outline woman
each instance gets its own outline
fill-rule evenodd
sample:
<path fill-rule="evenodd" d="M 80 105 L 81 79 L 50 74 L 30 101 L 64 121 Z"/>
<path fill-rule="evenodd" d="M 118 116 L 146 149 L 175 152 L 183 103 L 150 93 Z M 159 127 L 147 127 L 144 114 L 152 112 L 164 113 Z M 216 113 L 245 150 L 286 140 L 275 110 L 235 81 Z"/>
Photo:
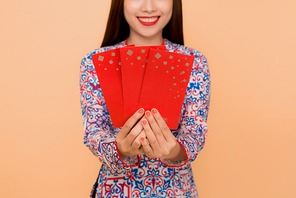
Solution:
<path fill-rule="evenodd" d="M 192 173 L 190 162 L 194 161 L 197 155 L 203 148 L 207 132 L 207 118 L 209 105 L 210 85 L 209 70 L 206 59 L 199 51 L 183 46 L 182 7 L 181 0 L 112 0 L 108 22 L 101 48 L 95 50 L 85 55 L 81 62 L 80 79 L 81 102 L 85 134 L 84 142 L 94 154 L 103 163 L 90 197 L 198 197 Z M 170 130 L 161 116 L 161 112 L 155 109 L 145 111 L 142 107 L 130 117 L 122 128 L 114 128 L 103 96 L 92 60 L 91 55 L 113 49 L 123 47 L 131 44 L 138 46 L 165 45 L 167 51 L 190 55 L 195 57 L 181 113 L 177 130 Z"/>

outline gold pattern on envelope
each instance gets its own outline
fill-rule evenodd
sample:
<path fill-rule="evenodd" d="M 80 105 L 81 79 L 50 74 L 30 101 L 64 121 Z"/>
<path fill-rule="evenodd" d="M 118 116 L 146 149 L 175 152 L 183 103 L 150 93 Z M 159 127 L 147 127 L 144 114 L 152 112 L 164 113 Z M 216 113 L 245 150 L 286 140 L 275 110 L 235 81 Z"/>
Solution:
<path fill-rule="evenodd" d="M 98 60 L 101 61 L 105 60 L 104 59 L 104 56 L 99 56 Z"/>
<path fill-rule="evenodd" d="M 158 60 L 161 56 L 158 52 L 155 56 Z"/>
<path fill-rule="evenodd" d="M 111 56 L 115 56 L 115 53 L 112 53 Z"/>
<path fill-rule="evenodd" d="M 171 67 L 172 71 L 174 68 L 175 67 Z"/>
<path fill-rule="evenodd" d="M 167 65 L 167 61 L 164 61 L 163 64 L 166 65 Z"/>
<path fill-rule="evenodd" d="M 113 61 L 111 60 L 108 62 L 111 64 L 113 64 Z"/>
<path fill-rule="evenodd" d="M 139 56 L 136 58 L 139 60 L 141 60 L 141 57 Z"/>
<path fill-rule="evenodd" d="M 145 53 L 145 50 L 143 49 L 142 48 L 141 53 Z"/>
<path fill-rule="evenodd" d="M 188 67 L 190 64 L 188 62 L 184 65 Z"/>
<path fill-rule="evenodd" d="M 169 58 L 172 59 L 173 59 L 173 56 L 171 54 Z"/>
<path fill-rule="evenodd" d="M 133 51 L 132 50 L 128 50 L 127 54 L 131 56 L 133 53 Z"/>

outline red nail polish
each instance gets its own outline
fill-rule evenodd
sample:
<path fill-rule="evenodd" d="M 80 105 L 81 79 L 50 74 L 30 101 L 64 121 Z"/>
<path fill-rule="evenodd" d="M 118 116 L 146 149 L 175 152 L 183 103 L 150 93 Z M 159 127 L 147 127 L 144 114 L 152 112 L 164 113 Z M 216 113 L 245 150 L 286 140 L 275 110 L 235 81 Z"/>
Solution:
<path fill-rule="evenodd" d="M 145 126 L 147 123 L 147 122 L 148 121 L 144 120 L 142 121 Z"/>
<path fill-rule="evenodd" d="M 150 116 L 150 112 L 148 110 L 146 113 L 147 116 Z"/>
<path fill-rule="evenodd" d="M 157 112 L 157 110 L 153 109 L 152 112 L 154 114 L 158 113 Z"/>
<path fill-rule="evenodd" d="M 144 141 L 145 138 L 143 137 L 139 138 L 142 140 L 140 141 Z"/>
<path fill-rule="evenodd" d="M 140 114 L 142 114 L 144 112 L 143 109 L 139 109 L 138 112 Z"/>

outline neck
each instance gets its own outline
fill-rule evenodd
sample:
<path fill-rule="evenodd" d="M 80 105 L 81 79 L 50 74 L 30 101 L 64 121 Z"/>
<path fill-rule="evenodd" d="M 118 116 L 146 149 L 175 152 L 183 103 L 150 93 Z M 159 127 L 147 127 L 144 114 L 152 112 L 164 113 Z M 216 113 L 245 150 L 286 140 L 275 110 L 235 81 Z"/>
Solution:
<path fill-rule="evenodd" d="M 149 38 L 145 37 L 138 37 L 130 35 L 127 40 L 128 40 L 128 45 L 134 44 L 136 46 L 145 46 L 162 45 L 163 43 L 163 39 L 162 35 L 152 38 L 150 36 Z"/>

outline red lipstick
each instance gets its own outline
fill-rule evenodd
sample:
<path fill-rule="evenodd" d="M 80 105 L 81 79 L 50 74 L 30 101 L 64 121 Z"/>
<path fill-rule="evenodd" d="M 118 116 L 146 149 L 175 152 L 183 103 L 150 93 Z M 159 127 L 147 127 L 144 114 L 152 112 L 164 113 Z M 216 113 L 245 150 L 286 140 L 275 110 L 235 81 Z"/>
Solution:
<path fill-rule="evenodd" d="M 151 26 L 157 23 L 160 17 L 161 16 L 153 16 L 149 17 L 141 16 L 142 17 L 137 17 L 140 23 L 146 26 Z M 156 18 L 156 17 L 158 18 L 154 21 L 151 21 L 150 23 L 149 19 L 148 21 L 144 21 L 140 20 L 140 18 L 145 20 L 146 19 L 147 20 L 147 19 Z"/>

